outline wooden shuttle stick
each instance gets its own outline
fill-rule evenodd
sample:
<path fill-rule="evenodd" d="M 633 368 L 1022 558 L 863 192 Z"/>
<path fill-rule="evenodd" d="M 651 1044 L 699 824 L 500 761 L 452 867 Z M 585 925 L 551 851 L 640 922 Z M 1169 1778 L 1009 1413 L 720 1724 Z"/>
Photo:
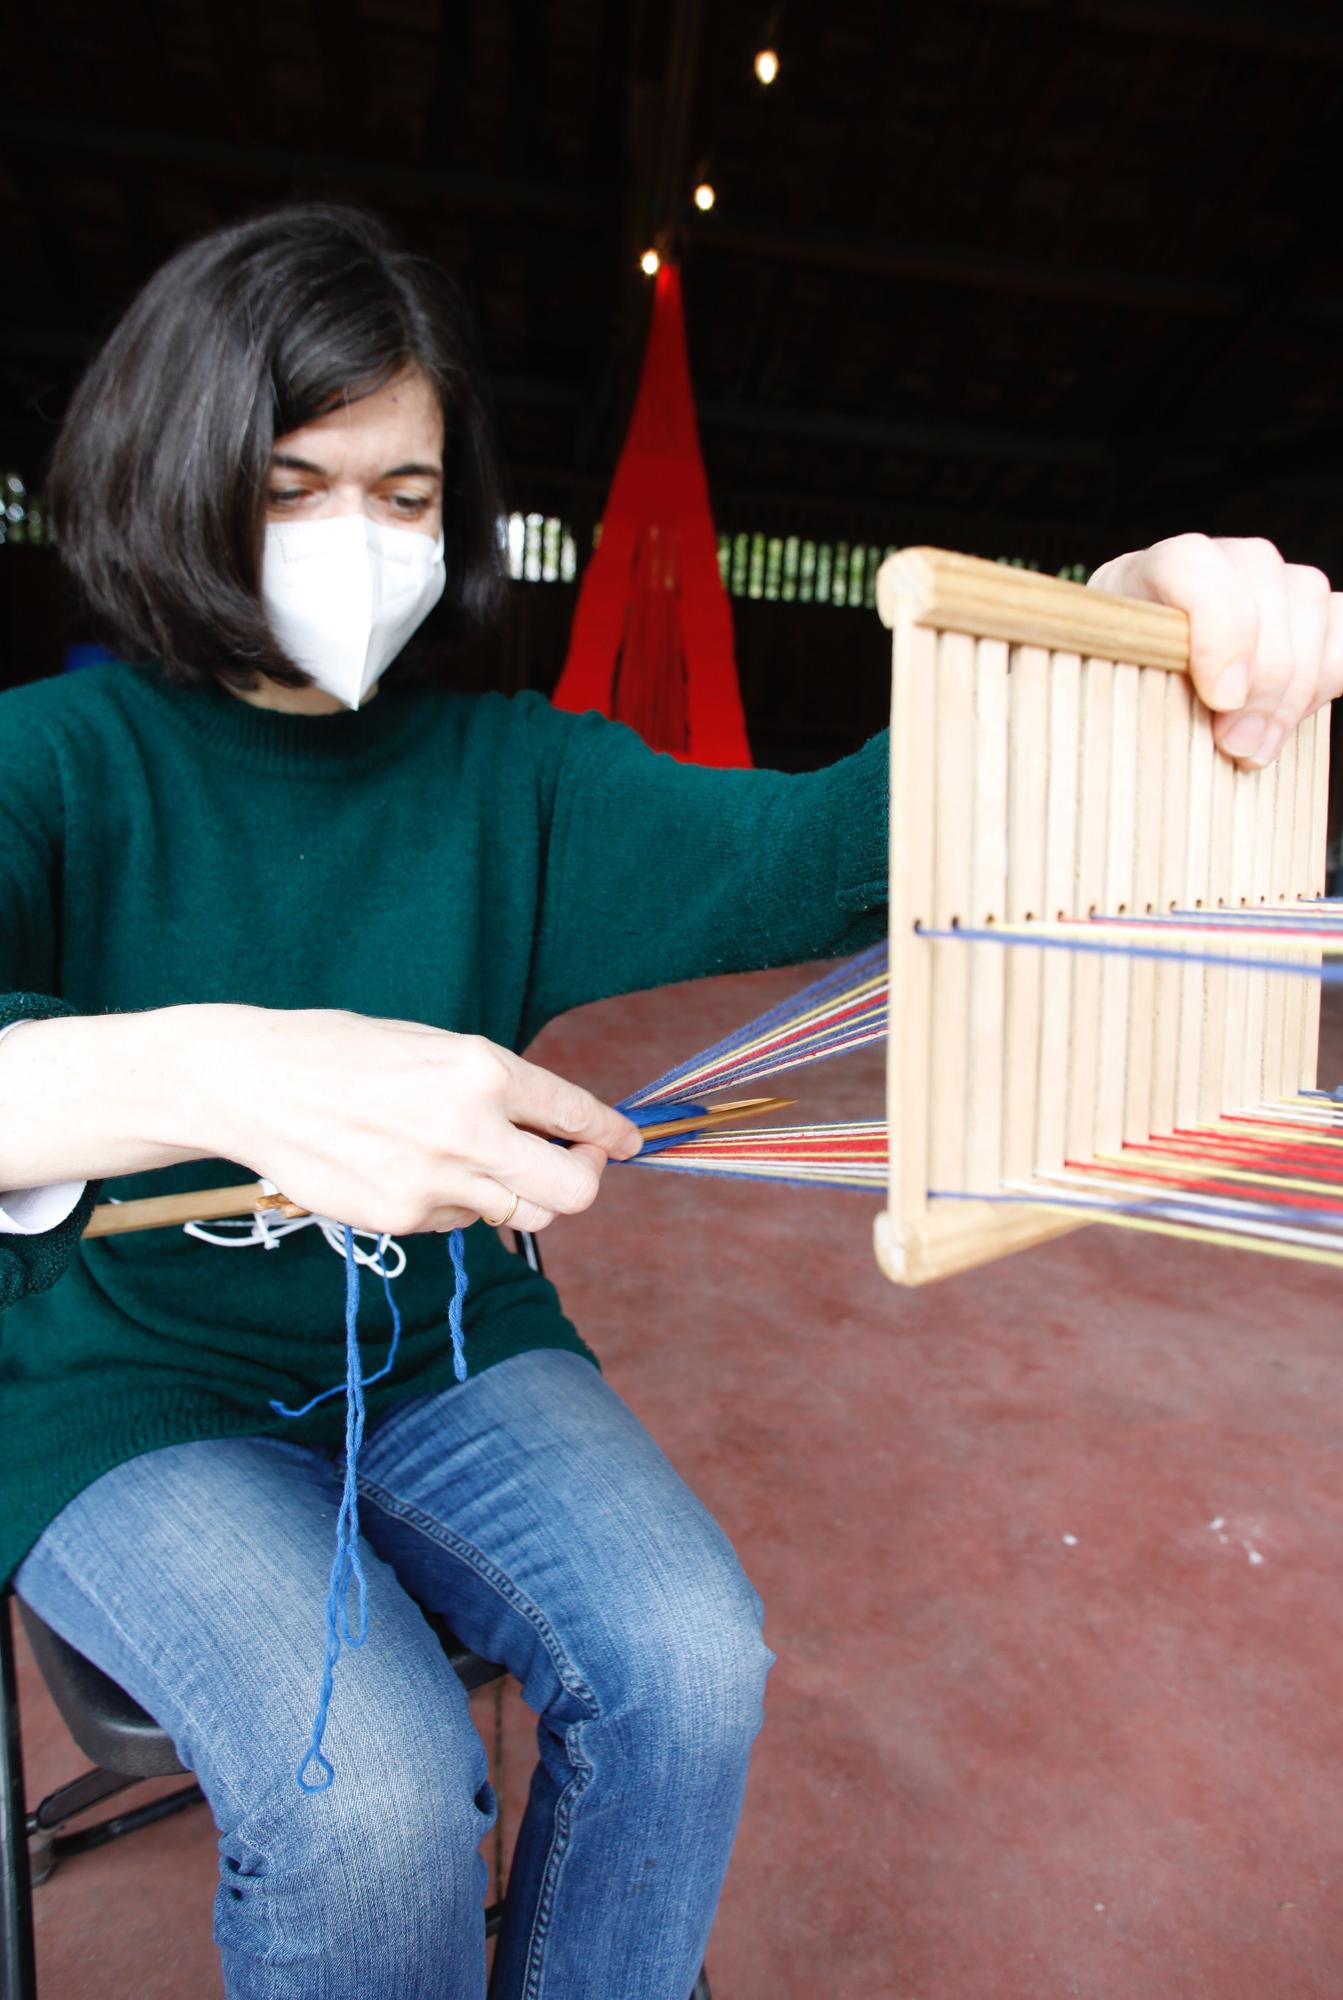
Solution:
<path fill-rule="evenodd" d="M 100 1204 L 94 1209 L 83 1236 L 91 1238 L 163 1227 L 179 1227 L 188 1222 L 240 1217 L 261 1210 L 287 1220 L 308 1214 L 280 1193 L 269 1193 L 260 1180 L 250 1183 L 183 1194 L 156 1196 L 125 1202 Z M 796 1101 L 779 1098 L 753 1098 L 724 1103 L 703 1114 L 643 1128 L 644 1140 L 683 1135 L 714 1129 L 790 1107 Z"/>

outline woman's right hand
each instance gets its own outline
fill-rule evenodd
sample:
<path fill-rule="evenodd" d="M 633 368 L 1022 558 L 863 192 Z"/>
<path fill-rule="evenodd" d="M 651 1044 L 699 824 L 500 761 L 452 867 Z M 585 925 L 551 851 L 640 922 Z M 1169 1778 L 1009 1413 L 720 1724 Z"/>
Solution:
<path fill-rule="evenodd" d="M 401 1234 L 450 1229 L 504 1214 L 517 1193 L 511 1226 L 532 1232 L 592 1204 L 608 1157 L 630 1158 L 640 1149 L 638 1128 L 583 1089 L 478 1036 L 333 1010 L 290 1011 L 230 1006 L 213 1050 L 202 1110 L 212 1126 L 210 1150 L 245 1165 L 304 1208 L 362 1228 Z"/>

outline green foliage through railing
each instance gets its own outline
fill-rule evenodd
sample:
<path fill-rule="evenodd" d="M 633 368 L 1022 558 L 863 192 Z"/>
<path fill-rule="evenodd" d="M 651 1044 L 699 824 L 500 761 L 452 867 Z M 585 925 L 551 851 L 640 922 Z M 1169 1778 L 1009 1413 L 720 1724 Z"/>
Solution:
<path fill-rule="evenodd" d="M 875 603 L 876 573 L 893 548 L 855 540 L 820 541 L 801 536 L 740 531 L 718 535 L 718 561 L 724 585 L 732 598 L 871 610 Z M 500 520 L 500 534 L 510 577 L 518 582 L 573 585 L 578 577 L 577 541 L 573 530 L 558 517 L 534 512 L 512 512 Z M 39 500 L 32 497 L 20 473 L 0 472 L 0 544 L 46 546 L 53 540 Z M 1088 572 L 1083 564 L 1071 564 L 1057 574 L 1084 583 Z M 1032 559 L 1000 557 L 1002 563 L 1038 571 L 1042 564 Z"/>

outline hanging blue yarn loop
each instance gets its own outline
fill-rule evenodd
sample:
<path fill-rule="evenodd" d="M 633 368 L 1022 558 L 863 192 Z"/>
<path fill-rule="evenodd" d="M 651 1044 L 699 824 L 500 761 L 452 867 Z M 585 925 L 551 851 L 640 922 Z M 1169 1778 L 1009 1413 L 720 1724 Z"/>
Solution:
<path fill-rule="evenodd" d="M 337 1520 L 336 1552 L 330 1573 L 326 1606 L 326 1644 L 322 1678 L 310 1742 L 296 1772 L 297 1784 L 306 1793 L 322 1792 L 334 1782 L 334 1769 L 322 1749 L 334 1683 L 334 1672 L 343 1643 L 355 1649 L 363 1644 L 368 1634 L 367 1587 L 357 1542 L 359 1538 L 357 1464 L 365 1426 L 364 1381 L 358 1343 L 359 1267 L 354 1254 L 353 1230 L 347 1224 L 342 1231 L 346 1269 L 345 1331 L 346 1335 L 346 1424 L 344 1480 Z M 351 1624 L 349 1596 L 352 1584 L 358 1587 L 358 1624 Z M 309 1778 L 306 1774 L 314 1764 L 320 1776 Z"/>
<path fill-rule="evenodd" d="M 308 1794 L 324 1791 L 334 1783 L 335 1770 L 322 1748 L 332 1698 L 335 1668 L 344 1645 L 356 1650 L 368 1636 L 367 1584 L 359 1550 L 358 1461 L 366 1426 L 365 1388 L 389 1375 L 394 1364 L 402 1326 L 383 1256 L 382 1267 L 384 1290 L 393 1320 L 392 1340 L 385 1364 L 371 1376 L 363 1375 L 358 1341 L 359 1273 L 352 1228 L 345 1224 L 342 1234 L 346 1273 L 345 1313 L 346 1375 L 344 1383 L 321 1393 L 296 1411 L 274 1402 L 270 1406 L 284 1416 L 301 1416 L 343 1389 L 346 1396 L 345 1466 L 342 1493 L 337 1518 L 336 1549 L 329 1577 L 325 1614 L 325 1647 L 322 1676 L 309 1745 L 295 1773 L 298 1787 Z M 447 1241 L 455 1279 L 448 1315 L 455 1377 L 459 1382 L 467 1380 L 463 1311 L 469 1284 L 465 1263 L 463 1231 L 452 1230 Z M 351 1617 L 351 1589 L 357 1587 L 357 1613 Z"/>

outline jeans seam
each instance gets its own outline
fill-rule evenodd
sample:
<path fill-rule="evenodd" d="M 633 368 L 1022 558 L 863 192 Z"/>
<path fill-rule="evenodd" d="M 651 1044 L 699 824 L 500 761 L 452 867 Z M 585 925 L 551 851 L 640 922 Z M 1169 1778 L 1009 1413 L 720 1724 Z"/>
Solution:
<path fill-rule="evenodd" d="M 590 1720 L 601 1720 L 600 1703 L 574 1666 L 553 1627 L 534 1603 L 474 1544 L 411 1503 L 402 1500 L 368 1477 L 358 1478 L 359 1495 L 388 1515 L 405 1523 L 462 1559 L 513 1609 L 526 1618 L 539 1635 L 564 1690 L 584 1703 L 590 1710 Z M 582 1723 L 566 1727 L 563 1737 L 575 1773 L 556 1801 L 554 1830 L 541 1881 L 524 1960 L 524 2000 L 540 2000 L 544 1968 L 543 1959 L 562 1869 L 571 1843 L 573 1807 L 581 1801 L 593 1770 L 576 1737 Z"/>
<path fill-rule="evenodd" d="M 563 1867 L 571 1841 L 571 1807 L 580 1802 L 591 1776 L 592 1768 L 576 1743 L 570 1730 L 565 1730 L 566 1747 L 575 1766 L 575 1776 L 556 1801 L 555 1828 L 545 1866 L 524 1961 L 524 2000 L 541 2000 L 541 1984 L 545 1971 L 544 1956 Z"/>
<path fill-rule="evenodd" d="M 408 1524 L 467 1563 L 513 1609 L 525 1617 L 539 1635 L 564 1690 L 589 1707 L 591 1720 L 599 1719 L 602 1711 L 594 1693 L 575 1667 L 554 1628 L 539 1609 L 496 1564 L 471 1542 L 411 1503 L 401 1500 L 375 1481 L 361 1477 L 357 1481 L 361 1498 L 366 1498 L 381 1511 Z"/>

